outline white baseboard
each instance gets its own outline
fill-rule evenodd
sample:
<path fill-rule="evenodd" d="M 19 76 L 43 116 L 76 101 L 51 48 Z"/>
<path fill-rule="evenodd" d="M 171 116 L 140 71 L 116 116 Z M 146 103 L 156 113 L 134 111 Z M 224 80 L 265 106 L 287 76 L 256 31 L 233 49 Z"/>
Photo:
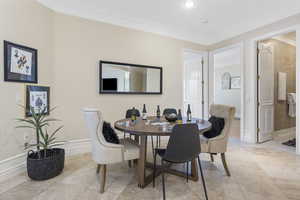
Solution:
<path fill-rule="evenodd" d="M 4 160 L 0 161 L 0 182 L 16 175 L 24 172 L 26 168 L 26 153 L 22 153 Z"/>
<path fill-rule="evenodd" d="M 65 146 L 66 156 L 70 156 L 80 154 L 91 152 L 91 143 L 90 139 L 81 139 L 77 140 L 73 140 L 68 142 Z"/>
<path fill-rule="evenodd" d="M 27 153 L 22 153 L 4 160 L 0 161 L 0 182 L 1 182 L 9 178 L 25 172 L 26 170 L 26 163 Z M 69 156 L 85 153 L 91 152 L 91 146 L 90 139 L 81 139 L 77 140 L 72 140 L 67 142 L 64 146 L 66 157 Z"/>

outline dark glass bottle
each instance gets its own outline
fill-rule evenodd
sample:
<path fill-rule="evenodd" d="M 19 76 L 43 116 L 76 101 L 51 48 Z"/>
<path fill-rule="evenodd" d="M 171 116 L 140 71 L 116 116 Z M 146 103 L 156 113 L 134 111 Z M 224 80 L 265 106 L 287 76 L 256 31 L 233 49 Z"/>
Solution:
<path fill-rule="evenodd" d="M 177 122 L 180 124 L 182 124 L 182 118 L 181 109 L 178 109 Z"/>
<path fill-rule="evenodd" d="M 187 121 L 190 122 L 192 121 L 192 117 L 191 112 L 190 104 L 188 104 L 187 115 Z"/>
<path fill-rule="evenodd" d="M 160 106 L 159 105 L 157 106 L 156 117 L 159 118 L 160 118 Z"/>
<path fill-rule="evenodd" d="M 136 115 L 136 110 L 134 106 L 132 109 L 131 118 L 132 123 L 133 122 L 136 121 L 136 117 L 137 113 Z"/>
<path fill-rule="evenodd" d="M 146 105 L 145 104 L 143 105 L 142 118 L 143 120 L 147 120 L 147 116 Z"/>

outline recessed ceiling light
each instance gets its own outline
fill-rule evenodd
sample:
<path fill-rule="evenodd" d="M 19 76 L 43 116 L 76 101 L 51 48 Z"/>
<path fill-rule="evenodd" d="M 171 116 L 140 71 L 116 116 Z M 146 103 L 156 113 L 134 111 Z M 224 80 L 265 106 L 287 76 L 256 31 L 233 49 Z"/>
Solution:
<path fill-rule="evenodd" d="M 186 8 L 190 9 L 195 7 L 195 4 L 193 0 L 186 0 L 185 5 Z"/>
<path fill-rule="evenodd" d="M 203 18 L 202 17 L 199 21 L 204 24 L 208 23 L 208 19 Z"/>

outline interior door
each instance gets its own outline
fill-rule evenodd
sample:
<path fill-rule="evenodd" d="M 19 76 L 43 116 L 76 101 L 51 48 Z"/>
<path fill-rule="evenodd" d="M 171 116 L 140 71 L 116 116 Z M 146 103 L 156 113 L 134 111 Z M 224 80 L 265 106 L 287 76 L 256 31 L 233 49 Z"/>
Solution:
<path fill-rule="evenodd" d="M 184 84 L 183 97 L 184 95 L 183 102 L 183 115 L 186 115 L 188 104 L 190 104 L 192 112 L 192 117 L 202 118 L 203 103 L 202 99 L 203 95 L 203 82 L 202 77 L 203 79 L 202 72 L 202 55 L 197 55 L 193 53 L 189 53 L 192 55 L 186 56 L 184 63 Z"/>
<path fill-rule="evenodd" d="M 272 133 L 274 130 L 274 73 L 273 48 L 271 45 L 267 45 L 263 43 L 258 43 L 258 123 L 257 138 L 259 143 L 267 141 L 272 139 Z"/>

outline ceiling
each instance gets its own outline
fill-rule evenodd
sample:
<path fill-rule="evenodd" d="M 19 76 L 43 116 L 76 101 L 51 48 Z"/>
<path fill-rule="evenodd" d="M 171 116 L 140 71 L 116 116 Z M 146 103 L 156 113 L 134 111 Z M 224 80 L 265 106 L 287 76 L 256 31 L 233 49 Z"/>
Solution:
<path fill-rule="evenodd" d="M 36 0 L 44 5 L 58 12 L 81 17 L 91 19 L 140 30 L 155 33 L 198 43 L 205 45 L 210 45 L 265 25 L 269 24 L 284 18 L 300 13 L 300 0 L 194 0 L 195 4 L 194 8 L 188 9 L 184 7 L 185 0 L 90 0 L 86 1 L 78 0 Z M 203 19 L 208 21 L 208 23 L 203 23 Z"/>

